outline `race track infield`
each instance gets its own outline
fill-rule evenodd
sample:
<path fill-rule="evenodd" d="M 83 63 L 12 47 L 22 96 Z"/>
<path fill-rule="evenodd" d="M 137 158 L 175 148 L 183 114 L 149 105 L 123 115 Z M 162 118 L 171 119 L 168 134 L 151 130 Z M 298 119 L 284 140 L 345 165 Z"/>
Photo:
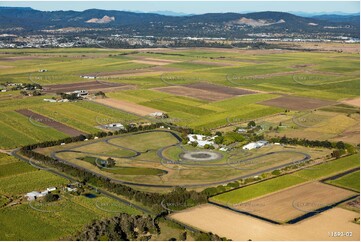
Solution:
<path fill-rule="evenodd" d="M 212 232 L 222 237 L 227 237 L 228 239 L 241 241 L 252 240 L 256 241 L 273 240 L 293 241 L 297 240 L 342 241 L 359 241 L 360 237 L 360 225 L 353 223 L 353 219 L 360 216 L 358 213 L 337 207 L 302 221 L 296 224 L 288 225 L 280 225 L 274 224 L 246 215 L 216 206 L 209 204 L 205 204 L 178 212 L 170 215 L 171 218 L 184 224 L 201 230 L 205 232 Z M 332 237 L 330 232 L 352 232 L 346 236 Z"/>

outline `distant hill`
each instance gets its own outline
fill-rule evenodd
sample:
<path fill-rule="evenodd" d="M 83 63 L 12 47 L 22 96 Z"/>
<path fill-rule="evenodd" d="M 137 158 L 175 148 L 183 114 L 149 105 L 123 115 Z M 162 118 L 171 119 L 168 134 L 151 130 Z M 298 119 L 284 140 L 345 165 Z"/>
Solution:
<path fill-rule="evenodd" d="M 81 11 L 41 11 L 28 8 L 16 8 L 0 7 L 0 33 L 20 33 L 24 34 L 33 33 L 41 33 L 45 30 L 54 30 L 64 28 L 76 28 L 105 29 L 110 33 L 137 35 L 166 36 L 221 37 L 231 38 L 236 37 L 243 37 L 250 33 L 275 33 L 287 35 L 298 34 L 311 34 L 315 35 L 323 33 L 355 37 L 359 37 L 359 15 L 355 16 L 325 15 L 315 16 L 311 18 L 297 16 L 289 13 L 268 11 L 242 14 L 238 13 L 210 13 L 198 15 L 172 16 L 153 13 L 138 13 L 123 11 L 92 9 Z"/>
<path fill-rule="evenodd" d="M 359 26 L 360 20 L 360 15 L 346 15 L 328 14 L 323 14 L 325 15 L 320 15 L 312 16 L 312 18 L 322 20 L 338 23 L 349 23 L 357 25 L 358 24 Z"/>

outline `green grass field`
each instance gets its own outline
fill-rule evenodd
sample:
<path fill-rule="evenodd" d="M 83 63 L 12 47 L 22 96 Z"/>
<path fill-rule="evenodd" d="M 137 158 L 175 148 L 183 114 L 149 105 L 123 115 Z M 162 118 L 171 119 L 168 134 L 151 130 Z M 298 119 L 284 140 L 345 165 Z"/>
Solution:
<path fill-rule="evenodd" d="M 74 234 L 85 225 L 96 219 L 113 216 L 122 212 L 133 214 L 141 214 L 135 209 L 106 197 L 98 195 L 94 198 L 88 198 L 82 195 L 78 196 L 61 193 L 61 200 L 52 203 L 28 202 L 26 200 L 16 205 L 0 208 L 0 240 L 55 240 L 64 239 Z M 36 190 L 43 190 L 48 187 L 55 186 L 59 188 L 70 181 L 56 176 L 46 171 L 36 169 L 29 165 L 10 156 L 4 154 L 0 154 L 0 203 L 5 203 L 6 199 L 2 196 L 12 197 L 17 199 L 26 193 Z M 31 208 L 36 207 L 38 210 Z"/>
<path fill-rule="evenodd" d="M 333 180 L 327 181 L 327 183 L 342 187 L 347 188 L 349 188 L 355 190 L 359 192 L 360 190 L 360 171 L 356 171 L 341 177 L 335 180 Z"/>

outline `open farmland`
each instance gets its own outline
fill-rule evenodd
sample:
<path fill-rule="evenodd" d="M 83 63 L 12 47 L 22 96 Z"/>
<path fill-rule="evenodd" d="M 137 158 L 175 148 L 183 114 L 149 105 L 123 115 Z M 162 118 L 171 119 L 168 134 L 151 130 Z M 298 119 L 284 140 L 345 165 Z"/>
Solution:
<path fill-rule="evenodd" d="M 80 181 L 84 181 L 91 196 L 63 193 L 64 187 L 69 181 L 44 170 L 36 169 L 7 155 L 0 155 L 0 240 L 65 240 L 90 222 L 122 213 L 141 214 L 138 210 L 96 192 L 108 190 L 113 195 L 156 213 L 168 210 L 171 218 L 206 232 L 210 231 L 234 240 L 335 240 L 359 239 L 359 213 L 345 209 L 340 202 L 357 204 L 357 199 L 347 200 L 359 195 L 359 150 L 360 124 L 359 93 L 360 89 L 359 68 L 359 54 L 355 52 L 339 52 L 349 44 L 343 43 L 334 51 L 313 51 L 277 49 L 205 48 L 97 49 L 84 48 L 0 50 L 0 87 L 8 83 L 34 83 L 43 85 L 43 95 L 37 96 L 30 89 L 27 96 L 14 86 L 9 86 L 7 92 L 0 92 L 0 152 L 9 153 L 23 146 L 62 139 L 85 133 L 80 142 L 60 141 L 54 147 L 32 146 L 39 155 L 39 164 L 67 173 Z M 31 208 L 30 203 L 22 197 L 26 192 L 45 189 L 51 186 L 62 187 L 61 200 L 54 203 L 59 210 L 51 213 L 42 213 Z M 199 197 L 195 204 L 210 203 L 179 212 L 171 212 L 166 208 L 160 208 L 159 202 L 168 195 L 180 199 L 192 200 Z M 159 238 L 182 240 L 185 230 L 187 239 L 194 239 L 193 234 L 177 225 L 159 234 Z M 61 102 L 59 93 L 85 89 L 91 92 L 83 99 Z M 212 145 L 199 147 L 187 134 L 201 134 L 207 136 L 201 140 L 212 139 Z M 263 140 L 268 141 L 267 145 L 249 150 L 243 149 L 245 145 Z M 352 237 L 330 237 L 329 231 L 351 231 Z M 165 112 L 170 118 L 152 119 L 147 115 L 156 112 Z M 122 123 L 127 129 L 107 128 L 106 124 Z M 40 162 L 43 154 L 53 159 L 54 164 Z M 282 142 L 282 136 L 299 139 L 294 142 Z M 66 164 L 80 170 L 79 175 L 72 169 L 64 168 Z M 11 199 L 19 204 L 2 207 Z M 161 227 L 169 221 L 159 217 Z M 85 75 L 96 76 L 95 80 L 81 77 Z M 106 95 L 93 95 L 97 91 L 103 91 Z M 42 99 L 60 100 L 58 102 L 46 102 Z M 178 186 L 175 194 L 168 193 Z M 118 187 L 110 182 L 123 185 Z M 316 210 L 317 215 L 310 216 Z M 37 201 L 33 204 L 43 205 Z"/>
<path fill-rule="evenodd" d="M 77 136 L 83 134 L 83 133 L 78 130 L 74 129 L 56 121 L 56 120 L 51 119 L 26 109 L 20 109 L 22 110 L 17 110 L 17 112 L 27 117 L 28 117 L 30 122 L 36 121 L 42 123 L 42 124 L 53 128 L 68 135 L 73 136 Z M 35 122 L 34 125 L 36 125 Z"/>
<path fill-rule="evenodd" d="M 95 100 L 95 102 L 108 106 L 122 110 L 127 112 L 136 114 L 137 115 L 145 116 L 155 112 L 161 112 L 160 110 L 154 109 L 136 104 L 130 102 L 117 100 L 109 98 L 105 98 L 107 99 L 99 99 Z"/>
<path fill-rule="evenodd" d="M 296 224 L 292 225 L 277 225 L 246 215 L 234 212 L 230 210 L 209 204 L 206 204 L 175 213 L 169 217 L 190 226 L 205 231 L 211 231 L 216 233 L 221 236 L 225 236 L 230 239 L 235 240 L 244 241 L 248 240 L 259 241 L 267 240 L 271 238 L 275 240 L 295 241 L 310 240 L 322 240 L 326 241 L 333 240 L 337 241 L 344 240 L 359 240 L 360 236 L 359 225 L 351 222 L 354 218 L 359 216 L 359 213 L 354 212 L 339 208 L 334 208 Z M 329 232 L 338 230 L 350 231 L 353 236 L 334 237 L 330 237 Z"/>
<path fill-rule="evenodd" d="M 88 198 L 82 195 L 77 196 L 66 194 L 62 195 L 63 199 L 52 204 L 44 204 L 26 201 L 23 195 L 28 192 L 45 189 L 52 186 L 60 187 L 68 182 L 66 179 L 60 178 L 43 170 L 38 170 L 27 164 L 14 158 L 4 154 L 0 154 L 0 196 L 5 196 L 15 204 L 0 208 L 0 240 L 37 240 L 41 239 L 54 240 L 72 235 L 84 226 L 83 225 L 89 223 L 94 219 L 98 219 L 106 217 L 114 216 L 114 214 L 124 212 L 132 214 L 141 214 L 137 210 L 121 203 L 100 195 L 98 195 L 94 198 Z M 41 209 L 36 210 L 34 206 Z"/>
<path fill-rule="evenodd" d="M 104 90 L 114 90 L 121 89 L 130 88 L 130 87 L 123 84 L 107 82 L 103 81 L 92 81 L 88 82 L 75 83 L 67 84 L 62 84 L 50 85 L 44 86 L 44 91 L 48 92 L 57 93 L 66 92 L 70 92 L 78 90 L 87 90 L 92 91 L 99 90 L 97 91 Z"/>
<path fill-rule="evenodd" d="M 356 195 L 356 193 L 343 189 L 323 184 L 319 182 L 311 182 L 275 193 L 242 203 L 233 205 L 232 207 L 240 211 L 250 213 L 264 218 L 282 223 L 287 222 L 302 215 L 315 211 L 321 208 L 341 201 Z M 331 197 L 330 194 L 334 194 Z"/>
<path fill-rule="evenodd" d="M 302 97 L 290 96 L 283 96 L 281 97 L 265 101 L 260 104 L 274 106 L 286 109 L 297 110 L 314 109 L 329 105 L 334 104 L 334 102 L 323 100 L 306 98 Z"/>
<path fill-rule="evenodd" d="M 339 159 L 330 161 L 326 163 L 314 166 L 314 168 L 306 169 L 302 170 L 289 174 L 278 177 L 262 182 L 252 185 L 241 188 L 212 197 L 210 200 L 217 203 L 230 205 L 240 203 L 278 191 L 309 181 L 316 180 L 334 175 L 343 171 L 345 171 L 359 166 L 359 155 L 351 155 L 353 156 L 346 157 Z"/>
<path fill-rule="evenodd" d="M 360 191 L 360 182 L 359 184 L 360 178 L 360 171 L 356 171 L 342 176 L 335 179 L 330 180 L 326 181 L 328 183 L 333 185 L 350 189 L 357 191 Z"/>

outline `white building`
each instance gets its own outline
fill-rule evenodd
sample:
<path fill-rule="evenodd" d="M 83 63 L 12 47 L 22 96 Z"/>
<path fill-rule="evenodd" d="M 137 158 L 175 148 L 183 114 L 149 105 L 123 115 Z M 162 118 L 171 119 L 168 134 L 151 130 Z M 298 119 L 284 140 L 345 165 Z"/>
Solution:
<path fill-rule="evenodd" d="M 43 99 L 44 101 L 49 102 L 58 102 L 56 100 L 52 99 Z"/>
<path fill-rule="evenodd" d="M 46 196 L 49 193 L 48 190 L 46 190 L 41 192 L 33 191 L 28 193 L 24 196 L 26 197 L 28 201 L 32 201 L 37 199 L 38 198 Z"/>
<path fill-rule="evenodd" d="M 88 91 L 86 90 L 76 90 L 71 93 L 77 94 L 78 97 L 83 96 L 84 96 L 88 95 Z"/>
<path fill-rule="evenodd" d="M 242 128 L 238 128 L 237 131 L 237 133 L 245 133 L 248 131 L 246 129 Z"/>
<path fill-rule="evenodd" d="M 79 76 L 82 78 L 89 79 L 94 79 L 97 77 L 93 76 L 82 75 L 83 76 Z"/>
<path fill-rule="evenodd" d="M 46 191 L 50 192 L 54 191 L 58 188 L 54 187 L 50 187 L 46 189 L 48 190 Z"/>
<path fill-rule="evenodd" d="M 107 129 L 125 129 L 124 125 L 123 125 L 120 123 L 110 123 L 112 124 L 107 124 L 103 126 Z"/>
<path fill-rule="evenodd" d="M 260 140 L 262 141 L 252 142 L 248 144 L 243 146 L 242 149 L 246 150 L 250 150 L 260 148 L 268 144 L 268 141 Z"/>
<path fill-rule="evenodd" d="M 167 117 L 166 113 L 160 112 L 153 112 L 155 113 L 150 113 L 149 116 L 156 118 L 166 118 Z"/>
<path fill-rule="evenodd" d="M 187 136 L 189 140 L 188 144 L 191 144 L 193 142 L 197 142 L 199 147 L 204 147 L 207 143 L 208 145 L 212 145 L 216 144 L 214 142 L 215 137 L 218 137 L 216 136 L 211 137 L 207 136 L 198 134 L 188 134 Z"/>
<path fill-rule="evenodd" d="M 24 196 L 26 197 L 28 201 L 32 201 L 39 197 L 40 197 L 40 193 L 36 191 L 33 191 L 28 193 Z"/>

